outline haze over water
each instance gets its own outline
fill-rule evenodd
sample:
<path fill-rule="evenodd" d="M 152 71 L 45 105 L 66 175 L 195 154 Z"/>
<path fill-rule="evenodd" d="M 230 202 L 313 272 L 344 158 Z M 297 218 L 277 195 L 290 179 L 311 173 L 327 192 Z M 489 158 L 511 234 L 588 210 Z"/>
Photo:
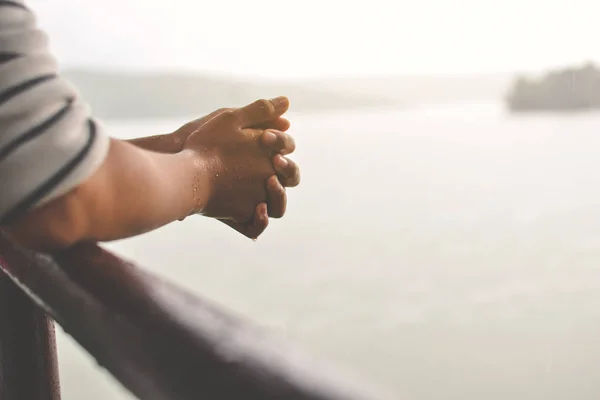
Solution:
<path fill-rule="evenodd" d="M 198 216 L 140 237 L 108 246 L 159 274 L 252 319 L 330 362 L 349 368 L 367 379 L 392 388 L 399 398 L 415 400 L 455 399 L 524 400 L 597 399 L 600 394 L 600 197 L 600 156 L 599 115 L 508 117 L 498 106 L 465 106 L 290 116 L 299 148 L 295 158 L 303 167 L 303 186 L 290 192 L 288 216 L 274 223 L 256 244 L 218 224 Z M 61 375 L 66 399 L 129 399 L 105 377 L 63 335 L 59 336 Z M 169 131 L 183 121 L 108 123 L 116 136 L 127 137 Z"/>

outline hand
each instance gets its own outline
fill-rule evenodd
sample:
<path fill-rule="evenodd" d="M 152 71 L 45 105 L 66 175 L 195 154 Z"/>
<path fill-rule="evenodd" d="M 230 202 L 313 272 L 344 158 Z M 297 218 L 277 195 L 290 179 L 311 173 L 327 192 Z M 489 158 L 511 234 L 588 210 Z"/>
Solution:
<path fill-rule="evenodd" d="M 278 116 L 273 119 L 251 127 L 255 129 L 273 130 L 262 134 L 261 141 L 265 148 L 273 154 L 273 165 L 277 174 L 267 180 L 267 204 L 263 203 L 257 205 L 254 218 L 250 221 L 243 223 L 234 222 L 230 220 L 219 220 L 249 238 L 257 238 L 268 226 L 268 217 L 279 218 L 285 214 L 287 203 L 287 197 L 284 187 L 293 187 L 299 185 L 300 177 L 298 166 L 292 161 L 282 156 L 294 152 L 295 146 L 292 137 L 283 133 L 290 128 L 289 120 Z M 203 117 L 185 124 L 173 133 L 135 139 L 128 141 L 135 145 L 152 151 L 164 153 L 176 153 L 182 150 L 184 143 L 191 134 L 200 129 L 208 122 L 219 115 L 228 112 L 234 112 L 238 110 L 233 108 L 222 108 Z M 282 115 L 289 107 L 289 101 L 285 98 L 279 98 L 280 106 Z M 268 134 L 272 132 L 275 136 Z"/>
<path fill-rule="evenodd" d="M 288 101 L 284 98 L 279 98 L 272 101 L 261 100 L 241 109 L 214 112 L 213 117 L 205 117 L 202 125 L 188 136 L 183 148 L 199 154 L 204 161 L 202 167 L 209 178 L 209 194 L 204 205 L 198 211 L 205 215 L 228 221 L 228 225 L 247 235 L 256 236 L 236 224 L 249 222 L 255 213 L 254 221 L 263 221 L 266 213 L 265 206 L 260 204 L 268 197 L 264 186 L 268 178 L 269 197 L 274 197 L 273 216 L 277 217 L 285 212 L 285 191 L 275 176 L 269 180 L 275 173 L 269 156 L 274 152 L 288 154 L 294 150 L 293 138 L 281 131 L 269 131 L 264 136 L 264 147 L 258 139 L 264 132 L 260 129 L 244 129 L 250 126 L 263 126 L 274 121 L 285 121 L 277 126 L 286 129 L 290 124 L 279 117 L 288 109 Z M 274 163 L 279 173 L 288 186 L 295 186 L 299 181 L 298 167 L 278 154 L 274 159 Z M 195 121 L 194 128 L 199 121 Z"/>
<path fill-rule="evenodd" d="M 300 174 L 298 166 L 292 161 L 282 156 L 291 153 L 295 150 L 295 144 L 292 137 L 283 133 L 290 127 L 289 121 L 281 116 L 271 120 L 251 127 L 257 129 L 266 129 L 261 138 L 263 146 L 273 154 L 273 164 L 278 175 L 271 176 L 267 182 L 267 197 L 268 203 L 261 203 L 257 205 L 252 219 L 243 223 L 225 219 L 217 219 L 249 238 L 256 239 L 267 229 L 269 221 L 269 217 L 280 218 L 285 214 L 287 205 L 287 198 L 285 187 L 296 187 L 300 181 Z M 223 108 L 208 115 L 186 124 L 172 134 L 177 136 L 176 142 L 184 141 L 192 133 L 213 118 L 225 112 L 231 112 L 239 109 Z M 287 99 L 281 99 L 285 104 L 285 110 L 290 107 Z"/>
<path fill-rule="evenodd" d="M 285 192 L 284 187 L 296 187 L 300 182 L 300 175 L 298 166 L 292 161 L 283 156 L 293 153 L 295 149 L 295 142 L 291 136 L 284 133 L 290 128 L 290 122 L 285 118 L 279 116 L 273 119 L 247 128 L 265 130 L 261 138 L 262 145 L 273 154 L 273 163 L 281 185 L 276 185 L 276 181 L 269 184 L 267 188 L 274 203 L 269 205 L 269 216 L 273 218 L 280 218 L 284 215 L 286 199 L 278 199 L 278 193 Z M 240 108 L 222 108 L 200 118 L 187 123 L 169 135 L 170 139 L 164 141 L 170 149 L 174 148 L 172 143 L 178 143 L 177 149 L 173 153 L 181 150 L 185 141 L 192 133 L 201 128 L 209 121 L 215 117 L 226 112 L 235 112 Z M 289 109 L 289 101 L 283 97 L 272 100 L 281 101 L 281 115 Z M 159 148 L 151 148 L 155 151 L 164 151 Z"/>

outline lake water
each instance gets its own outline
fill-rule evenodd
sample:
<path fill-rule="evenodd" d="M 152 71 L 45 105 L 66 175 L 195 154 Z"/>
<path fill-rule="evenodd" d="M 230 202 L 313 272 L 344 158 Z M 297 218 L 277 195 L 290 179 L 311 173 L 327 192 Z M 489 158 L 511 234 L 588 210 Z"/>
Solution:
<path fill-rule="evenodd" d="M 319 356 L 393 390 L 401 400 L 457 399 L 474 400 L 598 400 L 600 389 L 600 115 L 509 117 L 497 106 L 466 106 L 291 116 L 298 149 L 295 158 L 302 166 L 303 184 L 289 192 L 289 210 L 286 218 L 274 222 L 256 244 L 208 218 L 191 218 L 137 238 L 107 246 L 167 278 L 251 318 Z M 65 399 L 132 399 L 67 336 L 59 331 L 61 378 Z M 182 121 L 109 124 L 117 136 L 132 137 L 174 130 Z"/>

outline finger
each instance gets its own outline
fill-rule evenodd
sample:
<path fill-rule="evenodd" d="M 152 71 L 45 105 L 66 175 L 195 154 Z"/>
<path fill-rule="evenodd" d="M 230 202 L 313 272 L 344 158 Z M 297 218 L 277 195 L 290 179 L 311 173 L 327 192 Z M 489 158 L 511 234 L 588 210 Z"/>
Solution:
<path fill-rule="evenodd" d="M 293 161 L 288 158 L 282 156 L 278 154 L 273 157 L 273 165 L 278 177 L 281 184 L 285 187 L 295 187 L 299 185 L 301 179 L 300 175 L 300 171 L 298 165 Z"/>
<path fill-rule="evenodd" d="M 283 217 L 286 211 L 287 201 L 287 197 L 285 189 L 279 181 L 278 177 L 275 174 L 268 179 L 267 184 L 268 213 L 268 215 L 273 218 L 279 218 Z"/>
<path fill-rule="evenodd" d="M 263 130 L 270 129 L 278 130 L 284 132 L 290 129 L 290 121 L 285 118 L 281 117 L 274 120 L 273 120 L 251 127 L 254 128 Z"/>
<path fill-rule="evenodd" d="M 270 100 L 258 100 L 251 104 L 234 111 L 242 128 L 247 128 L 273 120 L 283 115 L 289 109 L 289 100 L 285 97 L 278 97 Z"/>
<path fill-rule="evenodd" d="M 252 224 L 247 226 L 246 236 L 252 239 L 257 239 L 265 230 L 268 226 L 269 222 L 268 213 L 268 208 L 266 203 L 260 203 L 256 207 L 252 222 Z"/>
<path fill-rule="evenodd" d="M 279 131 L 270 129 L 264 132 L 261 137 L 261 141 L 267 148 L 273 152 L 278 153 L 284 155 L 292 153 L 296 147 L 295 142 L 292 136 L 286 133 Z"/>

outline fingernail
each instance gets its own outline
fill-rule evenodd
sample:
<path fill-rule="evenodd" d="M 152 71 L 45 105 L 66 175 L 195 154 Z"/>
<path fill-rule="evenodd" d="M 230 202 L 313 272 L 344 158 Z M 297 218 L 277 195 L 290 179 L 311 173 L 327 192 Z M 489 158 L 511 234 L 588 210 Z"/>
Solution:
<path fill-rule="evenodd" d="M 276 134 L 271 131 L 266 131 L 265 134 L 265 141 L 268 143 L 272 144 L 276 142 L 277 138 Z"/>
<path fill-rule="evenodd" d="M 282 156 L 279 155 L 278 158 L 277 163 L 282 167 L 286 167 L 288 164 L 288 162 L 286 158 Z"/>

